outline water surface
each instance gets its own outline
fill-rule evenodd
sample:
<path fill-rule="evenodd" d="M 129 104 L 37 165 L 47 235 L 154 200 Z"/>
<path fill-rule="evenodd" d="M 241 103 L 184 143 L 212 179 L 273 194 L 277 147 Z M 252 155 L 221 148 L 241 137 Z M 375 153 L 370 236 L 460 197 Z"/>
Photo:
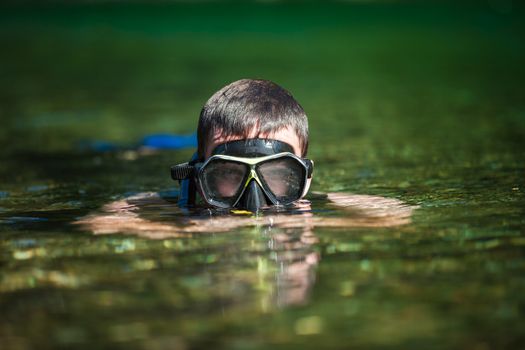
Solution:
<path fill-rule="evenodd" d="M 193 5 L 82 5 L 6 7 L 0 11 L 0 143 L 0 347 L 8 349 L 105 348 L 183 349 L 198 348 L 424 348 L 515 349 L 524 346 L 524 232 L 525 38 L 523 9 L 516 6 L 384 4 L 252 4 L 235 6 L 217 3 Z M 146 155 L 133 151 L 133 145 L 148 133 L 167 132 L 189 134 L 195 130 L 198 113 L 209 95 L 227 83 L 245 77 L 270 78 L 290 90 L 309 114 L 311 134 L 309 157 L 316 161 L 313 191 L 377 195 L 396 199 L 417 207 L 410 224 L 392 227 L 281 227 L 264 224 L 152 240 L 132 232 L 99 235 L 71 224 L 83 216 L 99 213 L 105 204 L 145 191 L 167 191 L 173 187 L 167 167 L 190 158 L 192 150 L 169 151 Z M 164 208 L 141 214 L 158 223 L 181 220 L 181 212 Z M 95 153 L 84 146 L 95 139 L 129 146 L 129 150 Z M 313 199 L 314 217 L 343 217 L 350 214 Z"/>

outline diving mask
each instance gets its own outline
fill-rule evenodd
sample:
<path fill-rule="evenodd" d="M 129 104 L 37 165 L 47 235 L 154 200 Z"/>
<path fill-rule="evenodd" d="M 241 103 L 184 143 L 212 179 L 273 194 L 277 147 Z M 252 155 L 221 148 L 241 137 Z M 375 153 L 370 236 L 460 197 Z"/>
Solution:
<path fill-rule="evenodd" d="M 312 177 L 313 164 L 311 160 L 301 158 L 295 155 L 291 146 L 281 141 L 266 139 L 250 139 L 230 142 L 220 145 L 214 149 L 210 158 L 203 162 L 193 162 L 176 165 L 171 168 L 172 178 L 176 180 L 188 179 L 193 177 L 202 196 L 207 203 L 220 208 L 242 208 L 254 211 L 268 205 L 287 205 L 296 201 L 306 194 L 308 179 Z"/>

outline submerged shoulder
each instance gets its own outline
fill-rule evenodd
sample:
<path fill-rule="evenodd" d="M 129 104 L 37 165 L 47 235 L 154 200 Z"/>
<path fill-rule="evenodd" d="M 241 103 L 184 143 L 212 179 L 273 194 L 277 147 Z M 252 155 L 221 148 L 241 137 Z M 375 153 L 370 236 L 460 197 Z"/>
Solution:
<path fill-rule="evenodd" d="M 336 193 L 326 193 L 326 198 L 334 205 L 341 207 L 351 207 L 374 208 L 404 207 L 410 206 L 399 199 L 373 195 L 354 194 L 352 193 L 338 192 Z"/>
<path fill-rule="evenodd" d="M 106 204 L 102 207 L 102 211 L 107 212 L 132 211 L 144 206 L 153 205 L 158 205 L 170 203 L 169 197 L 164 196 L 162 193 L 156 192 L 140 192 L 132 195 Z"/>
<path fill-rule="evenodd" d="M 329 205 L 344 209 L 346 211 L 354 212 L 372 218 L 395 218 L 403 221 L 406 219 L 410 219 L 414 210 L 418 208 L 418 206 L 411 205 L 395 198 L 390 198 L 374 195 L 366 195 L 340 192 L 342 193 L 327 193 L 325 198 L 329 201 Z"/>

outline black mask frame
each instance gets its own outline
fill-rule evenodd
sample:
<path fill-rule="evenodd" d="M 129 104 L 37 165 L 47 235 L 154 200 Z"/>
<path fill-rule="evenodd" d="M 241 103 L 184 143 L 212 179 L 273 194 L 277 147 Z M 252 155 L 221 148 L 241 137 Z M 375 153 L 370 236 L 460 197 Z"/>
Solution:
<path fill-rule="evenodd" d="M 313 166 L 313 162 L 308 159 L 298 157 L 293 152 L 293 148 L 288 144 L 281 141 L 269 139 L 248 139 L 229 142 L 217 146 L 212 152 L 212 156 L 205 161 L 195 161 L 181 164 L 171 167 L 171 175 L 174 180 L 180 180 L 189 179 L 194 180 L 204 200 L 211 205 L 222 208 L 231 208 L 236 207 L 251 182 L 255 180 L 273 205 L 288 205 L 296 201 L 305 195 L 308 179 L 312 178 Z M 227 200 L 222 201 L 210 195 L 203 186 L 206 168 L 209 164 L 218 160 L 228 162 L 244 164 L 247 168 L 238 190 L 231 200 Z M 266 162 L 281 159 L 281 158 L 292 159 L 302 170 L 300 186 L 300 193 L 291 198 L 280 198 L 273 193 L 258 171 L 258 166 Z"/>

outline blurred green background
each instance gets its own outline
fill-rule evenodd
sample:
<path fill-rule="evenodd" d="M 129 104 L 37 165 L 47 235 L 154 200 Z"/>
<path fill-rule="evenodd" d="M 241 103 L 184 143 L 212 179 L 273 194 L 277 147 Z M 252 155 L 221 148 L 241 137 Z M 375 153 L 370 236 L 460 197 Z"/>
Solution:
<path fill-rule="evenodd" d="M 0 5 L 0 311 L 0 347 L 8 349 L 51 348 L 300 348 L 423 348 L 516 349 L 523 346 L 524 305 L 525 109 L 525 8 L 516 1 L 258 1 L 116 2 L 94 1 L 60 2 L 7 2 Z M 307 111 L 310 124 L 310 156 L 316 163 L 314 190 L 350 192 L 394 197 L 419 207 L 412 225 L 389 229 L 315 229 L 319 242 L 308 248 L 321 254 L 311 298 L 300 307 L 268 307 L 268 295 L 279 292 L 279 254 L 287 254 L 286 248 L 270 248 L 264 227 L 161 242 L 125 235 L 96 236 L 72 228 L 71 222 L 108 202 L 131 193 L 172 189 L 167 166 L 187 160 L 192 150 L 162 152 L 144 157 L 132 151 L 96 152 L 82 147 L 83 142 L 97 139 L 131 146 L 150 133 L 190 134 L 195 130 L 201 106 L 219 88 L 240 78 L 268 78 L 288 89 Z M 320 205 L 318 215 L 330 210 Z"/>

